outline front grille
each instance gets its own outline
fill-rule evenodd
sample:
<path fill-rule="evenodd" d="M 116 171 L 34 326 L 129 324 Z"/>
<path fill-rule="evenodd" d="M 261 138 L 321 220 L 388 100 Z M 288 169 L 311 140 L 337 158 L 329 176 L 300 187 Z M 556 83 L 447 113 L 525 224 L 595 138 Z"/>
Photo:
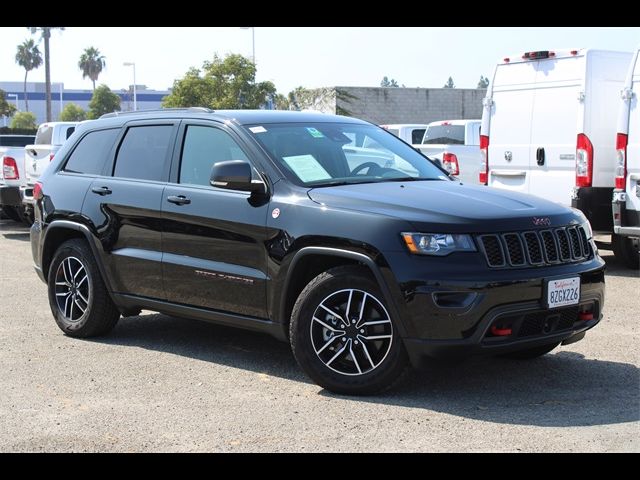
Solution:
<path fill-rule="evenodd" d="M 589 259 L 593 254 L 585 232 L 582 226 L 569 226 L 551 230 L 516 232 L 483 235 L 479 236 L 480 245 L 489 266 L 493 268 L 541 266 L 562 263 L 573 263 Z"/>

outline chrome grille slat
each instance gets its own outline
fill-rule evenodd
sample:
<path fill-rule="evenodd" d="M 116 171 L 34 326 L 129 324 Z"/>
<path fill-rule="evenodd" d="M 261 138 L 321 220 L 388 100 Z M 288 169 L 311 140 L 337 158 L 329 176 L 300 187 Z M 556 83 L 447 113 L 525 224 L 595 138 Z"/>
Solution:
<path fill-rule="evenodd" d="M 582 226 L 571 225 L 565 227 L 543 230 L 535 230 L 497 234 L 486 234 L 478 236 L 480 247 L 490 268 L 521 268 L 579 262 L 589 258 L 594 255 L 585 232 Z"/>

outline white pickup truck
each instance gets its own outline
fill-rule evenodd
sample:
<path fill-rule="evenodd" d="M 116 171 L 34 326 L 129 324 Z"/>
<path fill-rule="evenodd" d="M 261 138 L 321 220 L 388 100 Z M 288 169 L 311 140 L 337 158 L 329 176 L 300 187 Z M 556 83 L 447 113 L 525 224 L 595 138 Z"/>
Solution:
<path fill-rule="evenodd" d="M 5 215 L 15 221 L 22 221 L 24 211 L 20 194 L 19 187 L 26 182 L 24 160 L 24 149 L 25 145 L 33 143 L 35 137 L 31 135 L 0 134 L 0 162 L 2 169 L 0 172 L 0 206 Z"/>
<path fill-rule="evenodd" d="M 76 126 L 79 122 L 48 122 L 40 125 L 37 131 L 34 144 L 25 146 L 24 153 L 24 159 L 26 174 L 26 184 L 21 187 L 22 200 L 28 215 L 32 210 L 34 201 L 33 198 L 33 187 L 46 167 L 51 161 L 56 153 L 68 138 L 72 135 L 75 130 Z"/>
<path fill-rule="evenodd" d="M 451 174 L 458 177 L 463 182 L 469 184 L 478 184 L 478 174 L 482 158 L 479 143 L 479 137 L 481 120 L 450 120 L 434 122 L 428 124 L 421 142 L 413 144 L 413 147 L 419 150 L 426 156 L 439 162 L 441 166 Z"/>
<path fill-rule="evenodd" d="M 412 144 L 421 143 L 427 124 L 385 124 L 380 126 L 407 143 Z"/>

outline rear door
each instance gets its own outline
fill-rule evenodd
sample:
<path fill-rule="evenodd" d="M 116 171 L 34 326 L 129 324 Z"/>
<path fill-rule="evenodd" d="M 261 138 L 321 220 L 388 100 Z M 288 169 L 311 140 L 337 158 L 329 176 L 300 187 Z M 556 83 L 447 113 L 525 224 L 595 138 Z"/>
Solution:
<path fill-rule="evenodd" d="M 633 79 L 633 84 L 632 88 L 635 93 L 633 97 L 630 101 L 629 122 L 627 154 L 627 193 L 626 208 L 640 213 L 640 109 L 638 105 L 638 95 L 640 95 L 640 61 L 636 61 L 636 66 Z"/>
<path fill-rule="evenodd" d="M 490 141 L 488 150 L 489 158 L 489 170 L 488 185 L 494 187 L 526 193 L 529 191 L 530 146 L 531 138 L 531 116 L 536 75 L 536 70 L 531 63 L 499 64 L 496 70 L 493 85 L 489 135 Z"/>
<path fill-rule="evenodd" d="M 83 215 L 89 218 L 105 252 L 105 265 L 113 282 L 115 292 L 164 300 L 161 263 L 162 256 L 161 241 L 161 210 L 162 196 L 168 177 L 170 159 L 178 124 L 177 120 L 158 120 L 154 122 L 131 122 L 123 128 L 115 150 L 115 159 L 109 163 L 103 175 L 94 179 L 86 196 L 83 208 Z"/>
<path fill-rule="evenodd" d="M 579 120 L 582 116 L 582 105 L 580 95 L 584 80 L 584 56 L 556 59 L 547 59 L 530 62 L 536 72 L 536 87 L 534 91 L 531 119 L 531 141 L 529 155 L 530 163 L 528 192 L 565 205 L 571 205 L 571 192 L 575 182 L 575 160 L 576 142 Z"/>

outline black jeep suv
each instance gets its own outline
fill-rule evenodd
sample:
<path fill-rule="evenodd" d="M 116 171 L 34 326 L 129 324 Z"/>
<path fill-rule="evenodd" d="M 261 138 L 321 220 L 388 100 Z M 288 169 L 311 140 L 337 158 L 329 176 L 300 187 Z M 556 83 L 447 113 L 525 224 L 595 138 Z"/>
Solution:
<path fill-rule="evenodd" d="M 53 160 L 33 192 L 38 201 L 30 238 L 37 272 L 48 285 L 50 307 L 59 326 L 68 336 L 87 337 L 109 333 L 121 316 L 134 316 L 144 309 L 266 332 L 290 343 L 298 363 L 313 380 L 331 391 L 354 394 L 372 394 L 392 385 L 409 367 L 429 357 L 493 354 L 527 359 L 543 355 L 558 345 L 578 341 L 601 319 L 604 296 L 604 263 L 598 255 L 587 219 L 578 211 L 531 196 L 460 183 L 402 141 L 377 126 L 352 118 L 299 112 L 181 109 L 106 115 L 100 120 L 81 124 Z"/>

